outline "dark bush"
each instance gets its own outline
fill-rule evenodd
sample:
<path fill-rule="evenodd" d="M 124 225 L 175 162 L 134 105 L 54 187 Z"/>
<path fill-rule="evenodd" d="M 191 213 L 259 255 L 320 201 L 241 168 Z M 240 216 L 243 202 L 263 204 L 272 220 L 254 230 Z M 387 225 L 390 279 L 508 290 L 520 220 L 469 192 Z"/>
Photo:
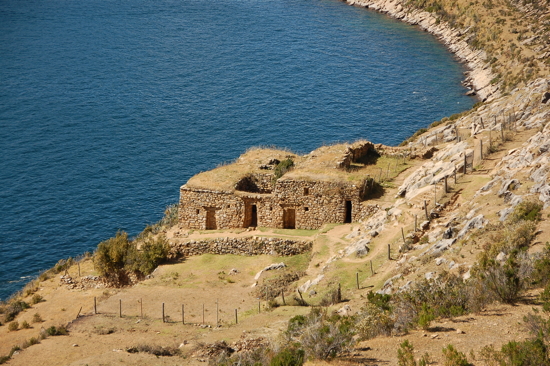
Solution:
<path fill-rule="evenodd" d="M 289 158 L 283 160 L 275 167 L 274 172 L 274 179 L 276 180 L 283 176 L 284 174 L 293 168 L 294 164 L 293 160 Z"/>
<path fill-rule="evenodd" d="M 94 264 L 99 273 L 107 279 L 115 284 L 122 285 L 128 283 L 128 274 L 132 272 L 140 276 L 148 275 L 167 257 L 169 250 L 169 245 L 164 235 L 155 238 L 150 235 L 141 239 L 141 250 L 137 250 L 137 242 L 128 240 L 128 235 L 124 232 L 117 232 L 116 236 L 105 241 L 99 244 L 94 256 Z"/>
<path fill-rule="evenodd" d="M 288 347 L 290 348 L 285 348 L 278 353 L 271 359 L 270 366 L 299 366 L 303 365 L 305 356 L 304 350 L 298 348 L 292 347 Z"/>
<path fill-rule="evenodd" d="M 55 327 L 56 326 L 51 326 L 45 330 L 47 335 L 50 336 L 55 336 L 68 335 L 68 331 L 65 326 L 61 326 Z"/>
<path fill-rule="evenodd" d="M 21 312 L 26 309 L 30 308 L 30 307 L 27 303 L 23 301 L 17 300 L 18 301 L 13 301 L 9 303 L 5 310 L 5 312 L 4 321 L 7 322 L 11 321 Z"/>
<path fill-rule="evenodd" d="M 541 217 L 541 211 L 543 207 L 542 203 L 531 201 L 523 201 L 516 206 L 510 218 L 510 222 L 517 222 L 521 220 L 530 221 L 539 221 Z"/>

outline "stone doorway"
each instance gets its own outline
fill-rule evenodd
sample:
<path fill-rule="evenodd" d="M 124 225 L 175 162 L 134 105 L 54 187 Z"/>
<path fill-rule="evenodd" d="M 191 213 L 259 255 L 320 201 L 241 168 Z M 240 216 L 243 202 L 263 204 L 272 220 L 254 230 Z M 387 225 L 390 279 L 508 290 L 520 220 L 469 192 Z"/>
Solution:
<path fill-rule="evenodd" d="M 295 209 L 293 208 L 288 208 L 283 210 L 283 228 L 288 229 L 295 229 L 296 224 L 295 223 Z"/>
<path fill-rule="evenodd" d="M 244 227 L 257 227 L 258 225 L 258 212 L 257 205 L 255 204 L 246 204 L 245 209 L 245 218 Z"/>
<path fill-rule="evenodd" d="M 344 223 L 351 223 L 352 221 L 352 202 L 350 201 L 345 201 L 345 218 Z"/>
<path fill-rule="evenodd" d="M 206 211 L 206 230 L 213 230 L 217 229 L 216 220 L 216 210 L 212 208 L 207 208 Z"/>

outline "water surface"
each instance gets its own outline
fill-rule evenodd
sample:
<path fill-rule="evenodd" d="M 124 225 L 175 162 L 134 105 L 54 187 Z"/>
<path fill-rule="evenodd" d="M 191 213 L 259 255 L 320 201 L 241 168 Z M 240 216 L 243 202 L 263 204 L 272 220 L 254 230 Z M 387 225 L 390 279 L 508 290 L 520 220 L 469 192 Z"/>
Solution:
<path fill-rule="evenodd" d="M 463 69 L 436 39 L 418 29 L 369 11 L 328 0 L 159 0 L 155 1 L 137 0 L 1 0 L 0 5 L 0 228 L 0 299 L 8 297 L 31 277 L 52 266 L 58 259 L 93 250 L 98 243 L 121 229 L 133 235 L 162 216 L 164 208 L 178 199 L 178 188 L 192 175 L 234 158 L 253 145 L 278 145 L 304 154 L 323 144 L 365 138 L 377 143 L 397 144 L 419 128 L 448 115 L 468 109 L 474 102 L 460 85 Z"/>

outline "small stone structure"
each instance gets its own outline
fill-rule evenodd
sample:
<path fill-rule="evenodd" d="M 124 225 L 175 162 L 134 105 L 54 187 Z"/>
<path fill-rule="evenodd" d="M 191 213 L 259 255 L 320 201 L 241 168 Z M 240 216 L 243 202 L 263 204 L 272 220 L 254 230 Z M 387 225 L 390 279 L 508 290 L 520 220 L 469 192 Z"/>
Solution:
<path fill-rule="evenodd" d="M 372 205 L 362 203 L 375 186 L 374 180 L 362 172 L 362 168 L 376 161 L 379 155 L 374 145 L 366 141 L 360 141 L 353 144 L 342 144 L 322 147 L 304 156 L 300 156 L 284 151 L 272 149 L 252 149 L 245 153 L 232 164 L 219 167 L 210 171 L 201 173 L 191 178 L 180 190 L 179 221 L 183 228 L 205 230 L 256 227 L 317 229 L 326 223 L 347 223 L 356 222 L 368 216 L 373 209 Z M 294 165 L 288 172 L 280 171 L 290 159 Z"/>

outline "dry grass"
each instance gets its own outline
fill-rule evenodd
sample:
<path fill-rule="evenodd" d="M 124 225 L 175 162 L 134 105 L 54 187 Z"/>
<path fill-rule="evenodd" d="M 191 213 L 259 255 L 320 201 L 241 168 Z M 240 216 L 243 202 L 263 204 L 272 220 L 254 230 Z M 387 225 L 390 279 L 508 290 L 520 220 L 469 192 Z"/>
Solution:
<path fill-rule="evenodd" d="M 283 160 L 290 156 L 294 161 L 298 156 L 288 151 L 268 148 L 251 148 L 237 159 L 236 161 L 230 164 L 219 166 L 215 169 L 197 174 L 188 181 L 186 185 L 191 188 L 207 189 L 233 192 L 235 184 L 238 180 L 248 174 L 255 173 L 259 173 L 268 174 L 274 172 L 271 170 L 261 170 L 258 166 L 267 164 L 272 159 Z"/>

